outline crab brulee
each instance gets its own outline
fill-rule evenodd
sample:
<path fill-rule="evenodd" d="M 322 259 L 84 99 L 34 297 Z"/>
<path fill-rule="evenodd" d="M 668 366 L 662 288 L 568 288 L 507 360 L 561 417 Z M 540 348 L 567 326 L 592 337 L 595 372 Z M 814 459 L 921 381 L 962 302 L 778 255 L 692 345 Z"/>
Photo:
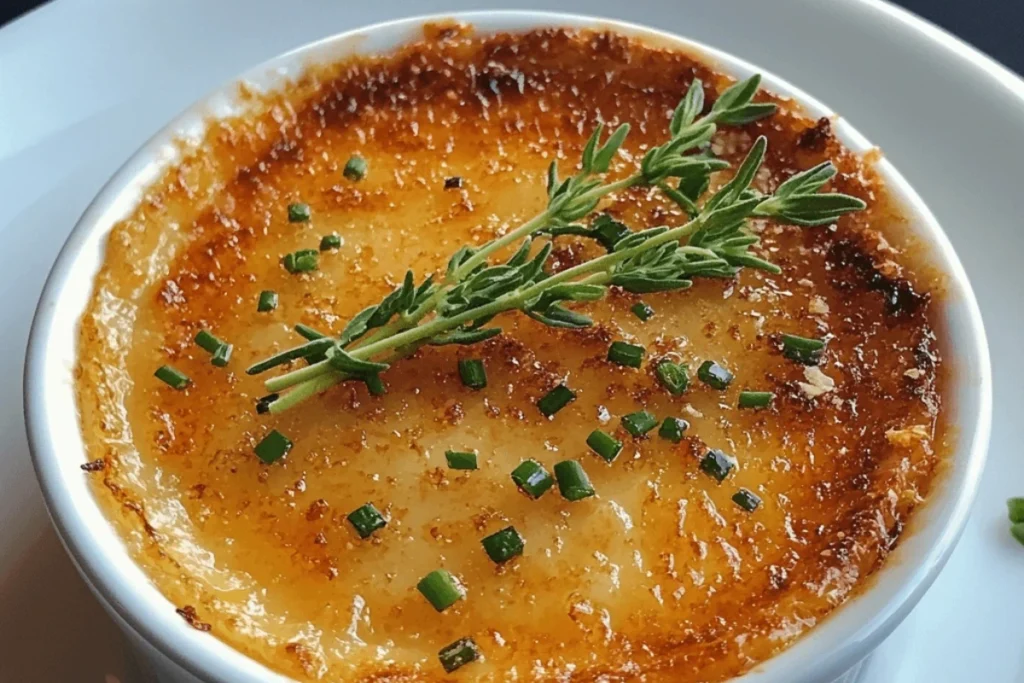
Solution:
<path fill-rule="evenodd" d="M 607 32 L 555 30 L 481 36 L 463 25 L 436 25 L 395 53 L 314 67 L 277 93 L 239 92 L 248 113 L 210 122 L 201 145 L 189 147 L 113 231 L 80 332 L 77 393 L 89 459 L 82 467 L 139 565 L 191 625 L 294 679 L 335 681 L 560 680 L 721 681 L 740 674 L 785 648 L 870 583 L 933 488 L 948 452 L 939 274 L 924 262 L 871 162 L 846 150 L 823 120 L 761 89 L 758 76 L 737 82 L 694 55 Z"/>

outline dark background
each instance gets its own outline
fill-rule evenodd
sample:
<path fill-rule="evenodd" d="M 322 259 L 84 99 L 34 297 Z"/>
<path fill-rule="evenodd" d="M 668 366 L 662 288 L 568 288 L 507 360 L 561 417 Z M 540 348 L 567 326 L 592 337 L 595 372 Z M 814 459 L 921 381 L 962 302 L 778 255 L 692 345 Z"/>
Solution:
<path fill-rule="evenodd" d="M 896 3 L 936 23 L 990 55 L 1018 73 L 1024 73 L 1024 0 L 896 0 Z M 36 0 L 8 0 L 0 4 L 0 26 L 43 3 Z M 821 2 L 826 2 L 831 0 L 815 0 Z M 285 5 L 289 0 L 282 0 Z"/>

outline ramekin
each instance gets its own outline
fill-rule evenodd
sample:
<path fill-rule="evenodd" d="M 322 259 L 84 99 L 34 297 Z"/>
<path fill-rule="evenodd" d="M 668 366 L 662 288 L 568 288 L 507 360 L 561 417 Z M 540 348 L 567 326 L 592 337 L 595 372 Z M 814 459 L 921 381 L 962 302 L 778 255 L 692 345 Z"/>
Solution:
<path fill-rule="evenodd" d="M 268 683 L 288 680 L 215 638 L 190 628 L 132 559 L 97 503 L 79 466 L 86 460 L 73 389 L 78 324 L 93 289 L 93 281 L 103 261 L 106 240 L 113 226 L 133 211 L 147 186 L 180 158 L 179 140 L 200 141 L 208 118 L 238 114 L 246 105 L 237 98 L 236 80 L 188 108 L 136 152 L 101 190 L 72 231 L 48 277 L 32 326 L 25 371 L 25 413 L 33 461 L 52 521 L 82 576 L 143 657 L 164 682 L 222 681 L 233 683 Z M 918 511 L 909 532 L 866 590 L 836 611 L 788 649 L 741 677 L 745 683 L 824 683 L 836 679 L 870 653 L 911 610 L 935 579 L 961 534 L 983 470 L 991 424 L 991 370 L 982 319 L 968 279 L 948 239 L 922 200 L 888 161 L 882 158 L 873 163 L 906 214 L 911 232 L 926 246 L 928 261 L 948 276 L 948 292 L 941 302 L 947 327 L 950 366 L 955 368 L 947 419 L 957 428 L 955 449 L 948 468 L 926 505 Z M 581 16 L 528 11 L 494 11 L 407 18 L 351 31 L 308 44 L 256 67 L 238 79 L 263 91 L 283 87 L 309 64 L 330 62 L 355 54 L 383 53 L 421 37 L 424 23 L 453 19 L 471 24 L 481 34 L 552 27 L 609 29 L 663 46 L 672 46 L 699 54 L 738 79 L 760 71 L 764 88 L 797 101 L 813 116 L 834 117 L 833 131 L 848 148 L 861 154 L 873 148 L 866 138 L 824 105 L 773 74 L 699 42 L 628 23 Z"/>

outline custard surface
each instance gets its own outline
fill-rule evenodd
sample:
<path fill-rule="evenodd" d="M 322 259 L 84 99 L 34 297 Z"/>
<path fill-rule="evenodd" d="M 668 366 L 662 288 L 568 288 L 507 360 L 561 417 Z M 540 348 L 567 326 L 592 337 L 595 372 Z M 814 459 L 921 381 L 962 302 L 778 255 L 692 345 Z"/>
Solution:
<path fill-rule="evenodd" d="M 942 410 L 945 381 L 938 304 L 942 279 L 910 256 L 916 250 L 869 164 L 845 151 L 827 129 L 787 104 L 770 120 L 720 130 L 712 150 L 737 163 L 758 134 L 770 138 L 766 167 L 754 182 L 761 191 L 828 157 L 841 169 L 831 188 L 864 198 L 870 209 L 822 229 L 757 223 L 764 255 L 784 269 L 780 276 L 746 270 L 735 280 L 698 280 L 690 290 L 640 296 L 617 292 L 585 309 L 599 324 L 585 331 L 553 330 L 516 313 L 499 317 L 504 335 L 476 347 L 426 348 L 384 373 L 388 394 L 372 398 L 362 385 L 346 384 L 279 416 L 255 414 L 264 378 L 244 374 L 249 364 L 302 341 L 291 328 L 299 322 L 336 335 L 352 315 L 386 295 L 410 267 L 419 277 L 442 270 L 454 250 L 505 233 L 544 209 L 544 170 L 554 157 L 566 173 L 598 121 L 633 125 L 611 177 L 631 173 L 645 149 L 664 140 L 672 110 L 696 74 L 706 83 L 708 103 L 730 82 L 694 57 L 606 34 L 551 31 L 482 37 L 460 29 L 439 29 L 397 54 L 313 70 L 286 93 L 267 97 L 251 116 L 211 124 L 208 140 L 149 190 L 138 210 L 115 229 L 80 333 L 79 402 L 89 458 L 105 460 L 94 487 L 137 561 L 169 599 L 217 638 L 297 680 L 442 680 L 437 651 L 462 636 L 473 636 L 486 658 L 450 675 L 463 680 L 575 680 L 719 681 L 741 673 L 783 649 L 871 581 L 934 483 L 949 446 Z M 581 461 L 598 495 L 570 504 L 553 489 L 537 501 L 519 494 L 508 474 L 524 458 Z M 635 229 L 686 222 L 680 211 L 645 189 L 613 195 L 601 208 Z M 779 333 L 830 338 L 821 371 L 835 387 L 814 398 L 806 368 L 781 356 Z M 675 445 L 656 434 L 634 440 L 618 424 L 623 415 L 640 409 L 688 420 L 687 438 Z M 439 615 L 416 590 L 418 580 L 437 567 L 460 576 L 468 598 Z M 479 540 L 511 524 L 527 539 L 524 556 L 496 568 Z M 321 253 L 317 272 L 294 276 L 280 266 L 283 254 L 316 245 L 330 232 L 342 236 L 341 249 Z M 660 389 L 651 368 L 663 356 L 688 364 L 691 388 L 679 398 Z M 388 527 L 361 541 L 344 517 L 369 500 L 386 513 Z M 735 455 L 739 467 L 720 485 L 699 470 L 698 461 L 710 447 Z M 205 328 L 236 347 L 228 368 L 216 368 L 192 339 Z M 648 353 L 642 370 L 617 367 L 604 359 L 614 339 L 642 344 Z M 566 268 L 601 249 L 569 236 L 556 239 L 552 267 Z M 273 428 L 295 441 L 287 458 L 267 466 L 252 449 Z M 584 440 L 599 427 L 627 444 L 612 465 L 591 454 Z M 563 381 L 578 398 L 550 420 L 539 414 L 535 401 Z M 696 380 L 696 368 L 707 358 L 725 365 L 737 379 L 720 392 Z M 480 391 L 462 386 L 458 358 L 483 358 L 489 385 Z M 446 468 L 445 450 L 477 450 L 481 469 L 467 473 Z M 769 410 L 739 410 L 736 396 L 744 389 L 777 393 Z M 187 391 L 174 391 L 152 375 L 167 362 L 193 379 Z M 367 178 L 353 183 L 341 171 L 353 153 L 369 161 Z M 744 486 L 764 501 L 750 514 L 730 500 Z M 258 293 L 269 288 L 280 295 L 275 312 L 256 312 Z M 310 204 L 311 222 L 288 223 L 290 202 Z M 628 310 L 641 299 L 656 312 L 644 323 Z"/>

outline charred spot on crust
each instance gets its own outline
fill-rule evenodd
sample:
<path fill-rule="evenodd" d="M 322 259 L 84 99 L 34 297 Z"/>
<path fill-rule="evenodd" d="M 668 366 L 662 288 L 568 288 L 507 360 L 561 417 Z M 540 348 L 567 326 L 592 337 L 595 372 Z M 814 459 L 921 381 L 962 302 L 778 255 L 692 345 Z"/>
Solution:
<path fill-rule="evenodd" d="M 526 85 L 526 77 L 523 72 L 515 68 L 509 68 L 499 63 L 491 62 L 483 69 L 475 73 L 474 82 L 476 89 L 486 96 L 492 95 L 499 96 L 506 96 L 511 94 L 524 95 Z"/>
<path fill-rule="evenodd" d="M 840 277 L 835 280 L 837 288 L 851 290 L 860 288 L 881 293 L 885 304 L 885 310 L 888 315 L 898 318 L 912 316 L 926 306 L 930 299 L 930 294 L 917 291 L 909 280 L 889 277 L 879 271 L 871 257 L 864 251 L 862 247 L 851 240 L 840 240 L 829 248 L 827 260 L 832 269 L 842 271 L 852 276 L 846 278 Z"/>
<path fill-rule="evenodd" d="M 821 116 L 813 126 L 803 131 L 797 140 L 797 144 L 800 148 L 813 151 L 823 151 L 828 141 L 831 137 L 831 122 L 829 118 Z"/>

